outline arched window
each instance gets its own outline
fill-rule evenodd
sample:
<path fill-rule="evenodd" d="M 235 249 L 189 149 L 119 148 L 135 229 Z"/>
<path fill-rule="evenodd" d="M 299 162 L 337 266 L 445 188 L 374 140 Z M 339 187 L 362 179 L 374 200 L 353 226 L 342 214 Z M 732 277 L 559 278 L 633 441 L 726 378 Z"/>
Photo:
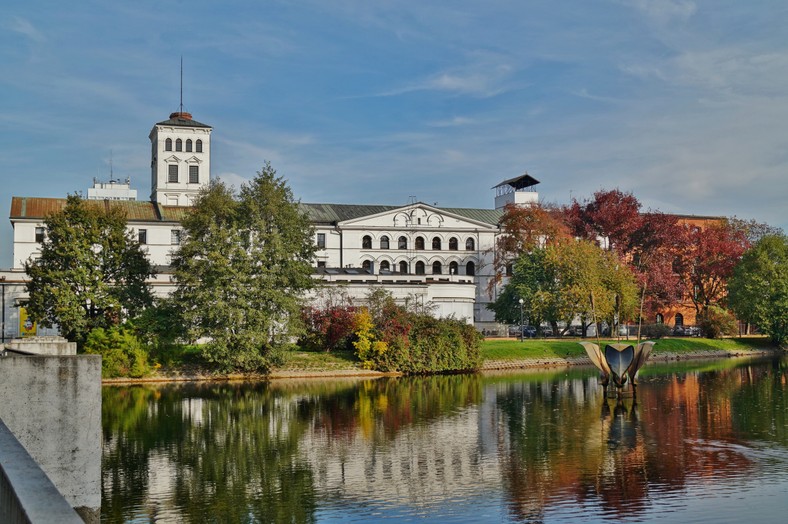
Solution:
<path fill-rule="evenodd" d="M 662 314 L 661 313 L 657 313 L 656 318 L 656 323 L 659 324 L 663 324 L 664 322 L 664 318 Z"/>
<path fill-rule="evenodd" d="M 475 274 L 475 266 L 474 262 L 470 261 L 466 264 L 466 275 L 470 276 L 474 276 Z"/>
<path fill-rule="evenodd" d="M 399 272 L 402 274 L 408 274 L 408 266 L 407 262 L 403 261 L 402 260 L 399 264 Z"/>
<path fill-rule="evenodd" d="M 372 272 L 372 267 L 373 269 L 372 263 L 373 262 L 369 260 L 365 260 L 362 264 L 362 269 L 366 270 L 364 271 Z"/>
<path fill-rule="evenodd" d="M 202 142 L 199 138 L 197 141 L 196 139 L 196 146 L 195 151 L 201 153 L 203 152 Z"/>
<path fill-rule="evenodd" d="M 389 249 L 389 237 L 385 235 L 381 237 L 380 242 L 380 249 Z"/>
<path fill-rule="evenodd" d="M 167 138 L 165 141 L 165 151 L 172 151 L 172 142 L 171 138 Z"/>
<path fill-rule="evenodd" d="M 435 236 L 432 240 L 432 249 L 435 250 L 440 250 L 442 249 L 441 245 L 441 241 L 440 237 Z"/>
<path fill-rule="evenodd" d="M 435 261 L 432 265 L 432 273 L 438 275 L 442 273 L 442 266 L 441 262 L 437 261 Z"/>
<path fill-rule="evenodd" d="M 181 152 L 182 150 L 182 141 L 179 137 L 179 139 L 177 139 L 175 144 L 176 150 L 176 151 Z"/>
<path fill-rule="evenodd" d="M 424 275 L 425 273 L 425 266 L 424 262 L 420 261 L 417 261 L 415 267 L 415 271 L 417 275 Z"/>
<path fill-rule="evenodd" d="M 418 250 L 424 250 L 425 248 L 425 241 L 423 237 L 420 236 L 415 239 L 415 249 Z"/>
<path fill-rule="evenodd" d="M 379 267 L 380 271 L 390 271 L 390 263 L 387 261 L 381 261 Z"/>
<path fill-rule="evenodd" d="M 450 275 L 457 275 L 458 273 L 458 264 L 456 261 L 452 261 L 449 266 L 449 271 Z"/>
<path fill-rule="evenodd" d="M 458 250 L 458 241 L 456 237 L 451 237 L 449 240 L 449 250 L 453 250 L 454 251 Z"/>
<path fill-rule="evenodd" d="M 471 251 L 475 250 L 475 240 L 472 238 L 468 238 L 466 241 L 466 250 Z"/>
<path fill-rule="evenodd" d="M 372 240 L 371 236 L 367 235 L 365 235 L 362 239 L 362 249 L 372 249 Z"/>
<path fill-rule="evenodd" d="M 398 239 L 398 249 L 402 250 L 406 250 L 407 248 L 407 238 L 404 236 L 400 236 Z"/>
<path fill-rule="evenodd" d="M 187 139 L 186 142 L 186 147 L 185 151 L 188 152 L 192 152 L 192 141 L 191 139 Z"/>
<path fill-rule="evenodd" d="M 675 316 L 675 326 L 683 326 L 684 324 L 683 316 L 681 313 L 677 313 Z"/>

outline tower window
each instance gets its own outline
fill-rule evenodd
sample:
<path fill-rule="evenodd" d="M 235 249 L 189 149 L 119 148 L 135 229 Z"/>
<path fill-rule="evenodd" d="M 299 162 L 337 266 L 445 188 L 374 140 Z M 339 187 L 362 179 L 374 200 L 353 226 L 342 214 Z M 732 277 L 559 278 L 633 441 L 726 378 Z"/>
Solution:
<path fill-rule="evenodd" d="M 147 244 L 147 230 L 145 229 L 139 229 L 138 232 L 138 244 L 143 245 Z"/>
<path fill-rule="evenodd" d="M 177 139 L 176 142 L 176 151 L 181 152 L 182 150 L 182 141 L 181 139 Z"/>
<path fill-rule="evenodd" d="M 197 139 L 195 144 L 196 148 L 195 151 L 201 153 L 203 152 L 203 148 L 202 141 L 199 139 Z"/>
<path fill-rule="evenodd" d="M 168 138 L 165 141 L 165 151 L 172 151 L 172 139 Z"/>
<path fill-rule="evenodd" d="M 191 139 L 187 139 L 186 142 L 186 147 L 185 151 L 188 152 L 192 152 L 192 144 L 193 144 Z"/>
<path fill-rule="evenodd" d="M 178 165 L 176 164 L 170 164 L 168 167 L 168 182 L 171 183 L 178 183 Z"/>
<path fill-rule="evenodd" d="M 190 165 L 189 168 L 189 183 L 192 184 L 198 184 L 199 182 L 199 166 L 195 165 Z"/>

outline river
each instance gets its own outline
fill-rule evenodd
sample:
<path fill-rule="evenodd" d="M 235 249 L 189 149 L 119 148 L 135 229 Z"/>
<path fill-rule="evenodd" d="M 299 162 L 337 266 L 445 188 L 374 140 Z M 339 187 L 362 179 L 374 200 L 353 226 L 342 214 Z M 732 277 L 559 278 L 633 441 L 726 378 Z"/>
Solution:
<path fill-rule="evenodd" d="M 107 386 L 103 390 L 102 522 L 376 522 L 604 522 L 783 522 L 788 506 L 788 360 L 744 360 L 729 359 L 649 365 L 643 369 L 637 398 L 604 399 L 594 368 L 505 374 L 256 383 L 214 383 L 156 386 Z"/>

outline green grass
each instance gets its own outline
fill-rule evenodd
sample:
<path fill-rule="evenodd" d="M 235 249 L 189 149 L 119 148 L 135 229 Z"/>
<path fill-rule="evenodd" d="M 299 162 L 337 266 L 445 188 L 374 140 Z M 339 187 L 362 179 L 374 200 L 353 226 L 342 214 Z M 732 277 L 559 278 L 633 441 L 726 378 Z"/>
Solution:
<path fill-rule="evenodd" d="M 486 339 L 482 342 L 481 351 L 484 360 L 503 360 L 533 358 L 561 358 L 585 356 L 585 351 L 579 343 L 581 339 L 564 340 L 546 339 L 548 340 L 532 339 L 523 341 L 508 339 Z M 715 340 L 699 338 L 663 339 L 658 340 L 654 348 L 654 354 L 665 353 L 687 353 L 695 351 L 722 350 L 732 352 L 765 349 L 770 347 L 768 339 L 759 337 L 751 337 Z M 614 342 L 616 340 L 601 339 L 602 344 Z M 589 338 L 585 341 L 596 342 L 596 339 Z"/>

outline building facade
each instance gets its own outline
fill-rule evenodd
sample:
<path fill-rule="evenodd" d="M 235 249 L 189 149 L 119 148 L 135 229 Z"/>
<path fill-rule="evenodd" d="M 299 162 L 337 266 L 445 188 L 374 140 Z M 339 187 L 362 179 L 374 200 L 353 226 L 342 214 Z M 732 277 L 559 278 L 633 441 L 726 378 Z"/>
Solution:
<path fill-rule="evenodd" d="M 496 209 L 443 208 L 415 202 L 400 206 L 388 206 L 300 203 L 313 225 L 317 249 L 314 277 L 360 303 L 372 289 L 385 288 L 400 302 L 419 301 L 438 316 L 453 316 L 475 324 L 479 330 L 495 328 L 494 315 L 485 306 L 496 298 L 496 288 L 490 294 L 487 287 L 492 277 L 495 240 L 499 232 L 498 221 L 507 203 L 526 205 L 539 201 L 533 187 L 539 182 L 526 174 L 496 185 Z M 105 187 L 96 183 L 90 195 L 99 198 L 97 204 L 122 208 L 128 218 L 128 226 L 157 270 L 157 276 L 150 281 L 156 295 L 165 296 L 175 288 L 170 269 L 171 258 L 182 240 L 180 223 L 201 190 L 209 185 L 211 160 L 210 142 L 212 127 L 194 120 L 190 113 L 176 112 L 167 120 L 155 124 L 149 135 L 151 146 L 151 188 L 149 201 L 129 200 L 130 187 Z M 24 263 L 37 255 L 46 235 L 44 217 L 65 207 L 66 199 L 16 196 L 12 199 L 10 218 L 13 229 L 13 266 L 0 274 L 3 284 L 3 313 L 8 313 L 3 328 L 4 339 L 19 335 L 21 318 L 19 307 L 26 300 Z"/>

